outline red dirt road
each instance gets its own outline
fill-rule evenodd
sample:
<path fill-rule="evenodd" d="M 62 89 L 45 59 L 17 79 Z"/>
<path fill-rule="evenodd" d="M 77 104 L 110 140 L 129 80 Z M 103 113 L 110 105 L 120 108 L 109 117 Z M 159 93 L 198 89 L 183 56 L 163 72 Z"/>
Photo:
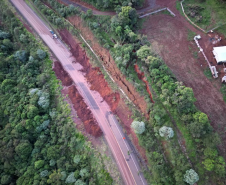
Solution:
<path fill-rule="evenodd" d="M 52 51 L 62 64 L 65 69 L 71 77 L 76 85 L 77 89 L 84 99 L 89 108 L 98 122 L 101 128 L 117 162 L 120 170 L 124 179 L 125 183 L 131 185 L 135 184 L 139 185 L 143 184 L 147 184 L 143 176 L 140 172 L 140 168 L 136 159 L 133 153 L 128 154 L 128 151 L 131 151 L 130 147 L 127 142 L 127 141 L 123 139 L 124 135 L 118 123 L 113 114 L 111 114 L 110 108 L 108 105 L 97 92 L 91 91 L 81 71 L 82 67 L 79 63 L 72 64 L 72 61 L 76 61 L 76 59 L 72 57 L 71 53 L 67 49 L 60 40 L 56 39 L 54 40 L 49 32 L 49 29 L 40 19 L 26 4 L 23 0 L 13 0 L 11 1 L 21 13 L 27 19 L 30 24 L 36 31 L 40 36 L 46 44 Z"/>

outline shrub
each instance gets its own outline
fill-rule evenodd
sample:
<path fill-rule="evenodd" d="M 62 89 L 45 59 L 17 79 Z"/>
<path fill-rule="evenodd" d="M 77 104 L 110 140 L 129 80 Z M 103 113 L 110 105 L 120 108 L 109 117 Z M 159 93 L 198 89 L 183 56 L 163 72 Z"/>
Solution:
<path fill-rule="evenodd" d="M 163 128 L 162 126 L 159 130 L 159 133 L 161 137 L 166 137 L 164 138 L 169 139 L 173 137 L 174 136 L 174 132 L 172 128 L 170 127 L 163 126 Z"/>
<path fill-rule="evenodd" d="M 38 57 L 42 60 L 42 59 L 46 58 L 46 52 L 40 49 L 38 49 L 37 52 Z"/>
<path fill-rule="evenodd" d="M 192 169 L 188 170 L 187 170 L 185 175 L 184 176 L 184 181 L 191 185 L 192 185 L 198 181 L 199 179 L 199 177 L 197 173 Z"/>
<path fill-rule="evenodd" d="M 135 130 L 133 131 L 137 134 L 142 134 L 145 130 L 145 123 L 144 122 L 134 121 L 133 120 L 131 127 Z"/>

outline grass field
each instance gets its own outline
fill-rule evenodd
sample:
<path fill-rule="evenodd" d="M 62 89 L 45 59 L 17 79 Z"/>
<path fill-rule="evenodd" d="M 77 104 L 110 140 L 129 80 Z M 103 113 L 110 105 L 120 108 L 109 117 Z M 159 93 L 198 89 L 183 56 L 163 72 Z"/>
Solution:
<path fill-rule="evenodd" d="M 226 23 L 226 14 L 225 16 L 226 10 L 226 3 L 224 3 L 220 0 L 187 0 L 183 3 L 185 11 L 185 12 L 192 21 L 199 26 L 207 31 L 225 23 Z"/>

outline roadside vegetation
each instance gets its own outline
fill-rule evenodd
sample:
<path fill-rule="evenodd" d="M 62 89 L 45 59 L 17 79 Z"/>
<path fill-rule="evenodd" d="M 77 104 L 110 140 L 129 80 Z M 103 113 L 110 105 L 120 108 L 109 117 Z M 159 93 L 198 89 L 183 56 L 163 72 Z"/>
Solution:
<path fill-rule="evenodd" d="M 85 13 L 81 12 L 78 8 L 74 8 L 73 13 L 80 16 L 86 24 L 93 32 L 96 37 L 103 46 L 109 50 L 119 69 L 136 88 L 139 93 L 144 96 L 148 106 L 147 112 L 150 112 L 149 120 L 143 117 L 137 110 L 133 109 L 133 119 L 138 122 L 131 124 L 139 139 L 139 144 L 146 149 L 146 153 L 148 160 L 148 169 L 144 172 L 149 183 L 157 185 L 162 184 L 175 184 L 179 185 L 188 184 L 193 184 L 198 181 L 203 185 L 209 183 L 225 184 L 225 159 L 218 154 L 217 146 L 220 142 L 218 135 L 214 133 L 207 115 L 197 109 L 194 104 L 196 100 L 192 89 L 184 86 L 181 82 L 178 82 L 172 73 L 163 61 L 152 51 L 151 46 L 146 37 L 135 33 L 139 28 L 139 22 L 135 9 L 128 5 L 116 8 L 117 15 L 111 18 L 104 16 L 93 16 L 91 9 Z M 54 24 L 60 27 L 63 26 L 71 31 L 73 30 L 66 22 L 63 18 L 72 14 L 61 14 L 60 8 L 66 12 L 67 9 L 74 7 L 70 6 L 66 7 L 52 0 L 46 0 L 56 11 L 57 13 L 47 7 L 39 0 L 34 1 L 41 12 Z M 144 73 L 147 80 L 152 89 L 154 104 L 151 101 L 143 83 L 139 78 L 134 68 L 134 64 L 138 66 L 140 70 Z M 62 19 L 62 24 L 57 23 L 56 19 Z M 142 124 L 145 123 L 145 130 Z M 189 178 L 191 175 L 193 179 Z"/>
<path fill-rule="evenodd" d="M 0 6 L 1 10 L 0 17 L 1 26 L 0 27 L 0 139 L 0 184 L 13 184 L 26 185 L 31 184 L 35 185 L 42 184 L 52 184 L 56 185 L 65 184 L 74 184 L 78 185 L 93 184 L 112 184 L 112 179 L 109 174 L 105 169 L 101 155 L 96 151 L 92 147 L 86 139 L 76 128 L 70 116 L 70 109 L 61 94 L 61 87 L 52 69 L 52 62 L 49 57 L 42 44 L 38 43 L 30 33 L 26 31 L 20 21 L 14 15 L 4 1 L 0 1 Z"/>
<path fill-rule="evenodd" d="M 103 10 L 108 10 L 108 9 L 112 10 L 116 8 L 120 8 L 119 7 L 128 5 L 129 2 L 131 6 L 140 7 L 141 7 L 144 2 L 144 0 L 134 0 L 130 2 L 131 1 L 123 0 L 116 0 L 118 1 L 110 0 L 106 0 L 102 1 L 96 0 L 81 0 L 92 5 L 98 9 Z"/>

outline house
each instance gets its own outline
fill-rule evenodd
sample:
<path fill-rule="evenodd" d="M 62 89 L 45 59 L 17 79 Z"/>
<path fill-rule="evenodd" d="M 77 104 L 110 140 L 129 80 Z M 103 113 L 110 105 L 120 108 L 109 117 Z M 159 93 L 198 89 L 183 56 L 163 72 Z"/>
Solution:
<path fill-rule="evenodd" d="M 225 63 L 226 63 L 226 46 L 222 46 L 220 47 L 213 47 L 213 53 L 218 64 Z"/>

